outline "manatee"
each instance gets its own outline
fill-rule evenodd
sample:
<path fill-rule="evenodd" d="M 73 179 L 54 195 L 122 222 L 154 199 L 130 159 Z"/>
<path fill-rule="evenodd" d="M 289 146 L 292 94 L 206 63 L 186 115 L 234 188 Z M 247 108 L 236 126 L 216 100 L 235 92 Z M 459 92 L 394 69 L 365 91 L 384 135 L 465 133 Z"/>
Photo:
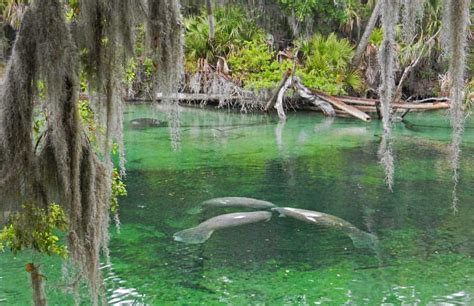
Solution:
<path fill-rule="evenodd" d="M 284 207 L 276 207 L 271 210 L 280 213 L 280 217 L 288 216 L 298 220 L 327 227 L 335 228 L 340 230 L 350 237 L 355 247 L 360 248 L 367 247 L 373 249 L 376 247 L 377 239 L 374 235 L 363 231 L 359 229 L 350 223 L 338 217 L 320 212 L 296 208 Z"/>
<path fill-rule="evenodd" d="M 204 208 L 221 207 L 225 208 L 232 207 L 246 208 L 255 209 L 271 209 L 277 206 L 272 203 L 267 201 L 250 198 L 244 197 L 220 197 L 204 201 L 197 206 L 188 211 L 189 214 L 195 214 L 201 212 Z"/>
<path fill-rule="evenodd" d="M 162 127 L 167 125 L 166 122 L 163 122 L 157 119 L 151 118 L 137 118 L 130 121 L 131 127 L 134 129 L 140 129 L 152 127 Z"/>
<path fill-rule="evenodd" d="M 212 234 L 216 230 L 239 226 L 247 224 L 270 220 L 272 215 L 271 212 L 265 211 L 257 211 L 253 212 L 245 212 L 225 214 L 211 218 L 201 223 L 195 227 L 183 230 L 174 234 L 174 240 L 190 244 L 197 244 L 205 242 Z"/>

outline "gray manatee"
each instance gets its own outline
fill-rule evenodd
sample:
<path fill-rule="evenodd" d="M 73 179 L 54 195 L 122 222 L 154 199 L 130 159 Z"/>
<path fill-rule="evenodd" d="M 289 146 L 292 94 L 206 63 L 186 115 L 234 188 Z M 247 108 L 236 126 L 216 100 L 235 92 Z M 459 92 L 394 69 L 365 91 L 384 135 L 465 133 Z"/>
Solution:
<path fill-rule="evenodd" d="M 244 197 L 220 197 L 204 201 L 197 206 L 188 211 L 189 214 L 195 214 L 201 212 L 204 208 L 223 207 L 221 208 L 234 207 L 255 209 L 271 209 L 276 207 L 276 205 L 272 203 L 267 201 Z"/>
<path fill-rule="evenodd" d="M 350 223 L 338 217 L 320 212 L 296 208 L 284 207 L 276 207 L 271 210 L 280 213 L 280 217 L 288 216 L 301 221 L 327 227 L 339 229 L 340 230 L 350 237 L 355 247 L 360 248 L 369 247 L 367 248 L 375 249 L 377 242 L 377 238 L 373 235 L 359 229 Z"/>
<path fill-rule="evenodd" d="M 137 119 L 130 120 L 131 128 L 136 129 L 141 129 L 153 127 L 160 127 L 167 126 L 167 123 L 153 118 L 135 118 Z"/>
<path fill-rule="evenodd" d="M 201 223 L 195 227 L 183 230 L 174 234 L 173 236 L 176 241 L 192 244 L 202 243 L 209 239 L 213 232 L 220 229 L 239 226 L 247 224 L 270 220 L 272 215 L 271 212 L 265 211 L 256 211 L 254 212 L 245 212 L 225 214 L 211 218 Z"/>

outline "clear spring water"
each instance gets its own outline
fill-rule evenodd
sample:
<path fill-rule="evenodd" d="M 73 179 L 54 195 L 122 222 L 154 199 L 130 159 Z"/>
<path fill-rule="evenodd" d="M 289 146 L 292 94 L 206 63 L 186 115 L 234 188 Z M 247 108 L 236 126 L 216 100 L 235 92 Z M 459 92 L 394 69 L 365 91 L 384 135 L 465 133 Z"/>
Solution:
<path fill-rule="evenodd" d="M 128 174 L 126 180 L 129 196 L 120 200 L 121 233 L 117 234 L 112 227 L 110 244 L 112 267 L 104 267 L 109 304 L 191 305 L 252 304 L 283 305 L 325 304 L 384 305 L 474 304 L 474 175 L 474 128 L 472 120 L 467 125 L 463 145 L 461 179 L 458 189 L 459 203 L 455 215 L 451 207 L 452 187 L 447 148 L 451 131 L 443 114 L 408 114 L 409 124 L 398 123 L 394 126 L 396 171 L 394 192 L 390 194 L 383 182 L 384 175 L 376 157 L 380 136 L 380 122 L 365 123 L 350 119 L 330 119 L 314 114 L 290 114 L 286 124 L 278 124 L 276 117 L 187 108 L 181 111 L 181 139 L 179 149 L 173 152 L 168 129 L 164 127 L 132 129 L 129 120 L 148 117 L 166 121 L 164 109 L 147 105 L 127 106 L 125 117 L 125 135 Z M 189 245 L 173 241 L 172 233 L 194 226 L 210 217 L 240 209 L 212 209 L 196 215 L 186 213 L 203 200 L 224 196 L 252 197 L 271 201 L 277 205 L 303 208 L 333 214 L 379 237 L 380 251 L 354 248 L 350 239 L 338 230 L 323 228 L 275 215 L 270 221 L 217 231 L 205 244 Z M 33 255 L 23 254 L 15 258 L 9 252 L 0 255 L 0 305 L 30 305 L 30 291 L 24 265 Z M 71 303 L 70 297 L 62 292 L 59 261 L 53 258 L 40 258 L 46 276 L 50 304 L 62 305 Z"/>

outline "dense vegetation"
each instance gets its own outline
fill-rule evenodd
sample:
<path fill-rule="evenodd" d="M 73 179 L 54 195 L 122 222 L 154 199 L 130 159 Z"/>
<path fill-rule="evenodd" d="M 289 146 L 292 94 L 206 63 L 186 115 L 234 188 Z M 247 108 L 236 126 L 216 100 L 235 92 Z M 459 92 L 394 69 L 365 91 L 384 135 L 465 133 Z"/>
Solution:
<path fill-rule="evenodd" d="M 187 86 L 183 82 L 191 74 L 216 75 L 238 87 L 257 91 L 275 87 L 289 69 L 301 79 L 304 85 L 335 95 L 379 96 L 381 102 L 384 132 L 379 152 L 389 187 L 393 184 L 393 156 L 391 150 L 391 103 L 401 98 L 437 96 L 450 96 L 453 134 L 450 157 L 456 191 L 459 169 L 460 147 L 466 98 L 464 69 L 467 65 L 469 87 L 473 87 L 472 46 L 465 55 L 469 1 L 463 0 L 455 5 L 450 0 L 405 2 L 401 10 L 403 25 L 399 24 L 400 3 L 396 0 L 383 0 L 380 14 L 381 20 L 371 32 L 361 63 L 353 63 L 362 30 L 376 7 L 375 1 L 333 0 L 277 1 L 262 9 L 274 9 L 272 14 L 259 14 L 243 1 L 229 1 L 225 7 L 203 7 L 185 3 L 186 16 L 182 21 L 178 1 L 147 1 L 135 7 L 133 1 L 43 1 L 12 0 L 0 2 L 0 11 L 5 23 L 2 45 L 11 55 L 2 89 L 0 118 L 2 190 L 6 199 L 5 209 L 12 213 L 0 236 L 0 247 L 9 247 L 13 252 L 29 249 L 50 255 L 69 256 L 73 269 L 89 287 L 92 301 L 96 304 L 102 292 L 99 265 L 100 254 L 107 256 L 109 213 L 117 213 L 118 197 L 127 194 L 121 178 L 125 174 L 122 133 L 122 88 L 127 86 L 129 98 L 147 94 L 154 99 L 158 93 L 172 96 Z M 179 112 L 170 111 L 172 141 L 179 137 Z M 37 274 L 31 279 L 42 280 L 38 268 L 33 264 L 27 268 Z M 61 236 L 56 231 L 66 232 L 67 248 L 59 242 Z M 38 285 L 36 304 L 42 304 L 45 300 Z M 6 38 L 6 28 L 17 35 L 16 40 Z M 283 25 L 272 23 L 272 19 L 287 21 Z M 113 166 L 114 155 L 119 169 Z"/>

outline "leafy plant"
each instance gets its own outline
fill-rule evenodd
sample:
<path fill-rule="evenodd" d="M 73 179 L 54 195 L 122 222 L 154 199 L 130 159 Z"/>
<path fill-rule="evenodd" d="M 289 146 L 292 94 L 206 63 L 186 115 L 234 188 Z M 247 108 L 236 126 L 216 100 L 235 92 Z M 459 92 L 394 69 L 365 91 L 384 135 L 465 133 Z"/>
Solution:
<path fill-rule="evenodd" d="M 0 232 L 0 250 L 7 246 L 14 254 L 25 249 L 31 249 L 40 253 L 44 253 L 50 255 L 58 255 L 64 258 L 67 256 L 67 248 L 59 243 L 59 238 L 55 232 L 59 231 L 64 232 L 67 228 L 67 222 L 65 214 L 62 208 L 57 204 L 53 203 L 49 205 L 47 209 L 40 208 L 31 203 L 25 203 L 22 207 L 21 211 L 11 214 L 9 221 Z"/>
<path fill-rule="evenodd" d="M 209 62 L 213 62 L 219 56 L 227 57 L 232 52 L 242 47 L 245 42 L 258 39 L 262 39 L 264 35 L 263 31 L 257 27 L 255 23 L 247 18 L 244 11 L 240 7 L 234 6 L 227 7 L 215 10 L 214 16 L 215 20 L 215 37 L 213 40 L 209 39 L 207 13 L 203 10 L 200 15 L 190 17 L 185 20 L 185 48 L 187 61 L 195 61 L 199 58 L 206 58 Z"/>
<path fill-rule="evenodd" d="M 119 205 L 118 202 L 118 197 L 124 196 L 128 196 L 127 195 L 126 185 L 123 182 L 118 170 L 114 167 L 112 174 L 112 192 L 110 200 L 110 209 L 112 213 L 116 213 L 117 210 Z"/>
<path fill-rule="evenodd" d="M 374 45 L 378 48 L 381 44 L 383 40 L 383 30 L 380 28 L 374 28 L 369 38 L 369 43 L 373 44 Z"/>
<path fill-rule="evenodd" d="M 274 52 L 269 52 L 266 44 L 262 41 L 249 41 L 244 43 L 242 48 L 231 53 L 228 60 L 230 66 L 234 77 L 240 80 L 246 88 L 256 89 L 269 88 L 273 87 L 279 82 L 284 71 L 292 66 L 291 61 L 283 61 L 282 63 L 278 63 L 274 58 Z"/>
<path fill-rule="evenodd" d="M 330 94 L 345 94 L 349 88 L 356 90 L 360 90 L 362 86 L 362 82 L 357 72 L 349 70 L 349 62 L 353 55 L 353 48 L 347 39 L 338 39 L 334 33 L 326 37 L 316 33 L 310 40 L 297 42 L 298 47 L 303 54 L 303 66 L 299 73 L 304 84 L 309 87 L 317 88 Z"/>

